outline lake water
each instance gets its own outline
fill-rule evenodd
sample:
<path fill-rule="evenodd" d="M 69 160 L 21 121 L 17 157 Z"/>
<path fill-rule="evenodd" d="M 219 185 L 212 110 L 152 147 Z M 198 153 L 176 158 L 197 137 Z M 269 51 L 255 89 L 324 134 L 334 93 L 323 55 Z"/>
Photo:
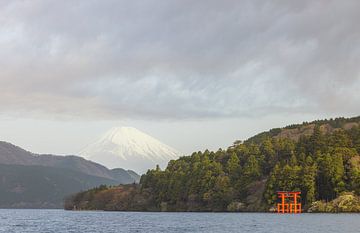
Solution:
<path fill-rule="evenodd" d="M 0 209 L 0 232 L 13 233 L 13 232 L 26 233 L 38 233 L 42 232 L 46 233 L 73 232 L 75 233 L 84 232 L 104 233 L 109 232 L 149 232 L 153 233 L 162 232 L 205 232 L 209 233 L 214 232 L 249 232 L 253 233 L 272 232 L 280 233 L 297 232 L 304 232 L 308 233 L 317 232 L 335 233 L 356 232 L 360 232 L 360 214 L 308 214 L 286 215 L 259 213 L 171 213 L 127 212 L 98 212 L 84 211 L 78 212 L 58 210 L 16 210 Z"/>

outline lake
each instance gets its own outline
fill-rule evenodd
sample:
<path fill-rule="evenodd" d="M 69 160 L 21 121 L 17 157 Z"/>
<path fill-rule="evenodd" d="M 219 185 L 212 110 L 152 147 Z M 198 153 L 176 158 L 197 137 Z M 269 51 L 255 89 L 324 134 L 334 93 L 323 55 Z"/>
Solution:
<path fill-rule="evenodd" d="M 30 210 L 8 209 L 0 209 L 0 232 L 13 233 L 38 233 L 42 232 L 46 233 L 73 232 L 75 233 L 84 232 L 104 233 L 109 232 L 149 232 L 153 233 L 162 232 L 215 232 L 250 232 L 254 233 L 271 232 L 283 233 L 294 232 L 304 232 L 308 233 L 315 232 L 337 233 L 354 232 L 360 232 L 360 214 L 308 214 L 286 215 L 259 213 L 163 213 L 141 212 L 104 212 L 78 211 L 78 212 L 59 210 Z"/>

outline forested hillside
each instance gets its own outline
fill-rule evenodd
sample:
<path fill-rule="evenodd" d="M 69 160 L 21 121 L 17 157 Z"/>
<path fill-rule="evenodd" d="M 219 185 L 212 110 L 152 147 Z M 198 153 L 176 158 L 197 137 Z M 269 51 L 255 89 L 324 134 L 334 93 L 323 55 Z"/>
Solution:
<path fill-rule="evenodd" d="M 344 192 L 352 192 L 360 196 L 360 117 L 347 119 L 339 118 L 295 125 L 262 133 L 244 142 L 238 141 L 225 150 L 197 152 L 179 159 L 170 161 L 164 172 L 158 168 L 149 171 L 141 177 L 140 185 L 129 189 L 121 195 L 104 198 L 103 192 L 109 193 L 120 188 L 104 188 L 100 190 L 90 191 L 91 195 L 82 193 L 66 201 L 66 208 L 70 209 L 74 206 L 84 209 L 141 210 L 190 211 L 268 211 L 276 201 L 276 190 L 301 191 L 303 204 L 306 209 L 316 200 L 331 201 Z"/>
<path fill-rule="evenodd" d="M 10 143 L 0 141 L 0 208 L 61 208 L 64 198 L 70 194 L 105 184 L 109 185 L 134 183 L 139 181 L 140 176 L 133 171 L 117 168 L 111 170 L 101 165 L 77 156 L 71 156 L 41 155 L 32 153 Z"/>
<path fill-rule="evenodd" d="M 88 175 L 83 173 L 67 169 L 38 166 L 30 166 L 18 165 L 0 164 L 0 208 L 61 208 L 64 198 L 72 193 L 98 186 L 102 184 L 114 185 L 119 183 L 114 180 L 106 178 Z"/>

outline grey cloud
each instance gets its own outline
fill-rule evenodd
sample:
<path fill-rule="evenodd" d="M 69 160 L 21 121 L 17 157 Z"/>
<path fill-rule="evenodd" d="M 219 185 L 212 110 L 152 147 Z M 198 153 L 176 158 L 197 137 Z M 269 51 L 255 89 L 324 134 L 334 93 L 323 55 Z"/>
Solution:
<path fill-rule="evenodd" d="M 360 3 L 355 1 L 193 1 L 11 1 L 0 4 L 0 102 L 2 112 L 30 112 L 35 114 L 110 118 L 198 118 L 252 116 L 280 113 L 313 113 L 354 114 L 359 113 L 360 87 L 359 67 L 360 61 L 360 32 L 357 25 L 360 20 Z"/>

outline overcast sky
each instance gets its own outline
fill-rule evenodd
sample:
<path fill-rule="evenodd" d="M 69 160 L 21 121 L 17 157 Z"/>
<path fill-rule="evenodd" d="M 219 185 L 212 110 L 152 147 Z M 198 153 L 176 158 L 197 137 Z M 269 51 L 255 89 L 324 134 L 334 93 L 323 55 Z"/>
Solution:
<path fill-rule="evenodd" d="M 328 117 L 360 115 L 360 0 L 337 1 L 325 0 L 312 1 L 202 0 L 155 1 L 151 0 L 127 1 L 116 0 L 82 1 L 21 1 L 0 1 L 0 140 L 9 141 L 34 152 L 68 154 L 77 152 L 84 146 L 112 126 L 133 126 L 152 135 L 185 153 L 196 150 L 224 148 L 237 139 L 244 139 L 261 131 L 293 123 Z"/>

